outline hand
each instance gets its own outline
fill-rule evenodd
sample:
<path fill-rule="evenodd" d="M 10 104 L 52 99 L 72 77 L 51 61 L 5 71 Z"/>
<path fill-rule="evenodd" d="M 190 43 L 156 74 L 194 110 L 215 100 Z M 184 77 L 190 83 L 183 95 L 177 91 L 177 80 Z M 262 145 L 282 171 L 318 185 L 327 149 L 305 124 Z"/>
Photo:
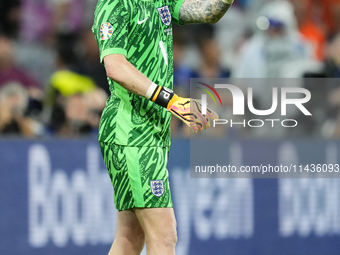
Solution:
<path fill-rule="evenodd" d="M 207 108 L 207 114 L 205 115 L 202 114 L 202 106 L 198 100 L 187 98 L 177 97 L 179 96 L 175 96 L 174 100 L 172 104 L 168 106 L 167 110 L 171 112 L 175 116 L 184 122 L 192 130 L 194 134 L 202 130 L 210 128 L 210 123 L 209 119 L 213 120 L 219 118 L 217 113 Z"/>
<path fill-rule="evenodd" d="M 182 121 L 196 134 L 198 132 L 202 130 L 210 128 L 210 123 L 209 119 L 214 120 L 219 118 L 218 114 L 212 110 L 208 109 L 206 115 L 202 115 L 202 106 L 199 101 L 194 99 L 188 98 L 183 98 L 176 95 L 171 89 L 152 83 L 149 88 L 147 92 L 145 97 L 149 99 L 153 102 L 165 108 Z"/>

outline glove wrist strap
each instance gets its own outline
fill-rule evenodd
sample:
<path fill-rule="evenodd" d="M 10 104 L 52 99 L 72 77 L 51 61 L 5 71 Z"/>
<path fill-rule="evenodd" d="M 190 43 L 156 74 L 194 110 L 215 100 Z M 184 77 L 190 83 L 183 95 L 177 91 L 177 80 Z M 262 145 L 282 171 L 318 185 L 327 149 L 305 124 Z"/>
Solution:
<path fill-rule="evenodd" d="M 151 99 L 151 101 L 165 108 L 167 108 L 169 107 L 169 103 L 171 100 L 175 95 L 175 93 L 170 89 L 162 86 L 158 86 L 154 91 L 150 99 Z"/>

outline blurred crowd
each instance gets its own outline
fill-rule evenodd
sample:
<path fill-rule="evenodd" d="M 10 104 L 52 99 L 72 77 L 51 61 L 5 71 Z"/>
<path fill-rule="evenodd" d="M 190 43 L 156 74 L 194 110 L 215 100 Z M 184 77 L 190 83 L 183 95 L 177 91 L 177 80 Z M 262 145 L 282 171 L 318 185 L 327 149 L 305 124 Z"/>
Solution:
<path fill-rule="evenodd" d="M 1 1 L 0 6 L 0 131 L 1 135 L 22 135 L 27 137 L 48 136 L 59 136 L 96 135 L 101 114 L 109 94 L 109 90 L 104 67 L 99 62 L 99 54 L 97 45 L 91 30 L 93 19 L 93 13 L 97 0 L 14 0 L 12 1 Z"/>
<path fill-rule="evenodd" d="M 306 87 L 314 95 L 308 107 L 315 113 L 309 120 L 294 113 L 286 118 L 297 118 L 301 123 L 297 136 L 321 136 L 329 138 L 340 136 L 340 85 L 335 82 L 316 82 L 322 78 L 340 78 L 340 0 L 236 0 L 226 16 L 214 25 L 202 25 L 174 26 L 174 91 L 180 95 L 189 96 L 190 78 L 311 78 L 314 82 L 303 82 L 294 86 Z M 99 62 L 99 54 L 96 42 L 91 31 L 94 9 L 98 0 L 13 0 L 0 2 L 0 136 L 19 135 L 27 137 L 97 135 L 99 120 L 107 98 L 110 94 L 104 68 Z M 220 128 L 217 133 L 233 136 L 265 137 L 269 132 L 255 132 L 251 130 L 244 132 L 227 128 Z M 254 100 L 260 108 L 266 109 L 270 103 L 263 84 L 254 89 Z M 172 123 L 172 132 L 175 137 L 187 137 L 191 132 L 179 121 L 175 119 Z M 273 137 L 285 137 L 286 133 L 273 133 Z"/>

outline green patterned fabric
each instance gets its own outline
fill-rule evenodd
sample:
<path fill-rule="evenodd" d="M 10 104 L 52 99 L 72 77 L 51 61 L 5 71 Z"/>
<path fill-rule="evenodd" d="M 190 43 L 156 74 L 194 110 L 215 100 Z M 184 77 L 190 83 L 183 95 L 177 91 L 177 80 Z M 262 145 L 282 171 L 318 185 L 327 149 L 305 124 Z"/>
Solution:
<path fill-rule="evenodd" d="M 156 208 L 173 207 L 172 202 L 168 178 L 168 172 L 166 168 L 169 150 L 168 148 L 154 147 L 130 147 L 100 142 L 101 151 L 114 188 L 114 199 L 116 208 L 121 211 L 136 207 L 139 208 Z M 153 189 L 151 186 L 154 181 L 162 182 L 163 187 L 158 187 L 158 194 L 156 188 Z"/>
<path fill-rule="evenodd" d="M 101 62 L 105 56 L 112 54 L 124 54 L 128 61 L 155 83 L 173 89 L 173 71 L 172 22 L 178 23 L 179 10 L 184 0 L 100 0 L 97 5 L 95 13 L 93 31 L 99 47 Z M 109 79 L 111 95 L 108 100 L 106 107 L 103 113 L 99 130 L 99 140 L 109 144 L 113 143 L 126 146 L 165 147 L 170 146 L 170 126 L 171 114 L 161 107 L 144 98 L 129 92 L 118 84 Z"/>

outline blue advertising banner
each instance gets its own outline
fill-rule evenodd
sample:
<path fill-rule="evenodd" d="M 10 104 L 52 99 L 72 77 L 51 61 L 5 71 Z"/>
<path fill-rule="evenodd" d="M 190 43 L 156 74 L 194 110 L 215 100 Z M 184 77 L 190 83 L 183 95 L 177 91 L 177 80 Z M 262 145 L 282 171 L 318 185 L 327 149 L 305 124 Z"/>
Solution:
<path fill-rule="evenodd" d="M 178 224 L 178 234 L 177 255 L 230 254 L 247 254 L 333 255 L 340 254 L 340 178 L 322 178 L 318 179 L 306 178 L 262 179 L 238 178 L 190 178 L 190 143 L 185 140 L 175 140 L 172 145 L 168 166 L 175 211 Z M 0 141 L 0 255 L 46 255 L 67 254 L 78 255 L 107 254 L 114 237 L 117 214 L 113 202 L 113 190 L 97 142 L 93 140 L 26 140 Z M 340 142 L 328 141 L 235 141 L 227 144 L 226 149 L 234 165 L 246 164 L 250 158 L 269 157 L 272 165 L 279 165 L 283 163 L 310 164 L 312 159 L 317 159 L 321 162 L 334 165 L 339 162 Z"/>

